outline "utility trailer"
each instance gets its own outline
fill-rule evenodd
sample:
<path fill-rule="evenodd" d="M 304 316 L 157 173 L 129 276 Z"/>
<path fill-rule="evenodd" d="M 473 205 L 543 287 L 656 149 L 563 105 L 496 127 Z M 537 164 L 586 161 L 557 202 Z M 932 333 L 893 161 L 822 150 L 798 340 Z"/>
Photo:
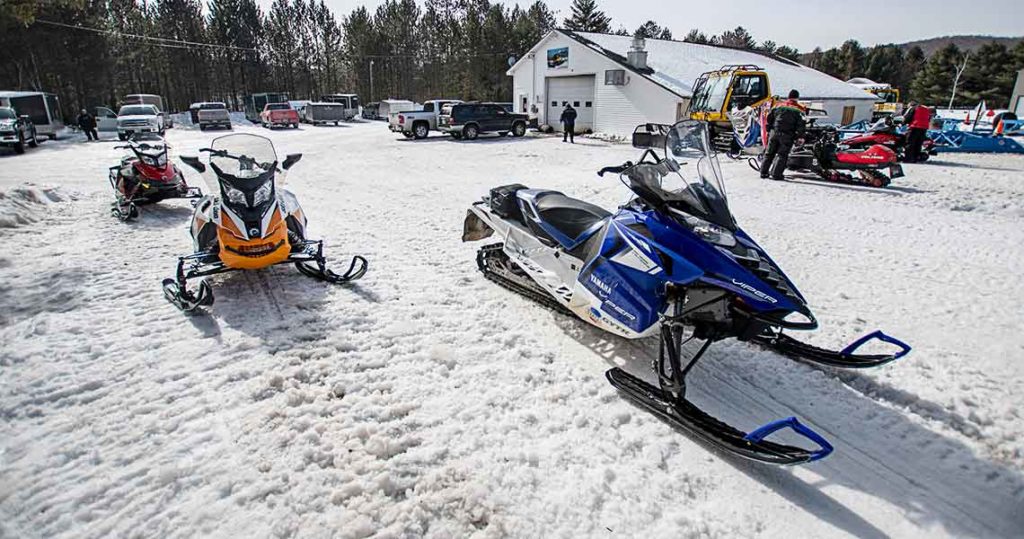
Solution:
<path fill-rule="evenodd" d="M 246 119 L 253 123 L 261 123 L 261 114 L 268 103 L 283 103 L 289 101 L 287 93 L 258 93 L 243 97 L 243 105 Z"/>
<path fill-rule="evenodd" d="M 53 140 L 57 139 L 59 133 L 64 127 L 59 100 L 55 94 L 43 92 L 25 91 L 2 91 L 0 95 L 0 107 L 9 107 L 15 110 L 19 116 L 28 116 L 35 127 L 37 135 L 44 135 Z"/>
<path fill-rule="evenodd" d="M 342 105 L 343 109 L 344 121 L 350 121 L 356 117 L 359 113 L 360 101 L 358 95 L 354 94 L 329 94 L 321 97 L 321 103 L 330 103 Z"/>

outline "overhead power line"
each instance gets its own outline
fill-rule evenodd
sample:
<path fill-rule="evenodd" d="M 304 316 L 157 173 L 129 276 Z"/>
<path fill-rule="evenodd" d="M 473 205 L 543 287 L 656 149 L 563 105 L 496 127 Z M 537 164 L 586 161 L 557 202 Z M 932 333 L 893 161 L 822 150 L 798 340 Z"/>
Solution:
<path fill-rule="evenodd" d="M 190 41 L 128 33 L 110 29 L 105 29 L 74 25 L 52 21 L 37 19 L 36 23 L 52 26 L 85 31 L 112 36 L 143 40 L 151 42 L 152 45 L 171 48 L 186 49 L 196 47 L 205 47 L 224 50 L 234 50 L 248 52 L 258 52 L 255 48 Z"/>
<path fill-rule="evenodd" d="M 111 36 L 147 41 L 150 45 L 155 46 L 176 49 L 191 49 L 199 47 L 204 47 L 213 49 L 249 52 L 260 52 L 256 48 L 198 42 L 129 33 L 115 30 L 75 25 L 40 19 L 36 19 L 35 23 L 51 26 L 84 31 Z M 363 54 L 349 56 L 353 58 L 366 59 L 417 59 L 432 60 L 422 54 Z M 458 58 L 506 57 L 510 55 L 504 52 L 458 54 Z"/>

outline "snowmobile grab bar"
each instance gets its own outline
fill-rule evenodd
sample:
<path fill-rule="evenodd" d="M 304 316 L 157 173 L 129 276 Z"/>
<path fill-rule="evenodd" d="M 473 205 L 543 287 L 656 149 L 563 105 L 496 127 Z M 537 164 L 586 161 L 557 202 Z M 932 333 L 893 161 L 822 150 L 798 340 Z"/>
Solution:
<path fill-rule="evenodd" d="M 758 443 L 768 436 L 787 427 L 819 446 L 818 450 L 813 452 L 811 456 L 806 462 L 811 462 L 822 459 L 830 454 L 834 449 L 832 445 L 823 437 L 809 427 L 803 424 L 795 417 L 790 417 L 774 421 L 763 426 L 747 434 L 744 439 L 753 443 Z"/>
<path fill-rule="evenodd" d="M 892 355 L 892 360 L 900 359 L 910 353 L 912 349 L 911 346 L 900 340 L 884 333 L 880 330 L 876 330 L 859 338 L 840 351 L 840 355 L 848 357 L 853 356 L 857 349 L 868 342 L 873 340 L 877 340 L 895 345 L 900 348 L 900 351 Z"/>

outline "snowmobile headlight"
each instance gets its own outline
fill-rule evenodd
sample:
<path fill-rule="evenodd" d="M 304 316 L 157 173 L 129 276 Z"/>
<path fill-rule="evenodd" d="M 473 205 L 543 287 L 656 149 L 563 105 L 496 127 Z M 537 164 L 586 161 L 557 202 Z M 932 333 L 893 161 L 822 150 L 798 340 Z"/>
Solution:
<path fill-rule="evenodd" d="M 722 227 L 692 216 L 686 216 L 684 220 L 691 230 L 703 239 L 713 244 L 728 248 L 734 247 L 737 243 L 734 235 L 728 230 Z"/>
<path fill-rule="evenodd" d="M 271 182 L 268 181 L 261 186 L 255 191 L 253 201 L 253 206 L 257 206 L 264 203 L 269 200 L 271 192 Z"/>
<path fill-rule="evenodd" d="M 229 202 L 239 205 L 245 205 L 246 201 L 245 194 L 240 190 L 234 188 L 230 186 L 224 185 L 225 192 L 228 198 Z"/>

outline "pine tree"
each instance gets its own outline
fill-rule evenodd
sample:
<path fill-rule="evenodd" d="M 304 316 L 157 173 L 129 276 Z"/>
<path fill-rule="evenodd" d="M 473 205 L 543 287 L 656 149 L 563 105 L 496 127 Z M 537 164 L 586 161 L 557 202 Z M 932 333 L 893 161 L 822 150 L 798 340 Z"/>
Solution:
<path fill-rule="evenodd" d="M 918 101 L 932 105 L 947 104 L 950 97 L 957 68 L 962 65 L 964 58 L 959 48 L 951 42 L 927 60 L 914 78 L 911 87 L 913 95 Z M 958 87 L 957 97 L 953 106 L 970 104 Z"/>
<path fill-rule="evenodd" d="M 848 40 L 839 48 L 839 62 L 837 78 L 845 80 L 859 76 L 863 72 L 865 56 L 864 50 L 856 40 Z"/>
<path fill-rule="evenodd" d="M 633 35 L 636 36 L 646 38 L 668 40 L 672 40 L 672 32 L 666 27 L 662 27 L 652 20 L 649 20 L 637 28 Z"/>
<path fill-rule="evenodd" d="M 570 30 L 586 32 L 607 33 L 611 30 L 611 19 L 597 8 L 596 0 L 573 0 L 571 7 L 571 16 L 565 19 L 563 22 L 564 27 Z"/>
<path fill-rule="evenodd" d="M 1005 45 L 994 41 L 981 46 L 972 53 L 969 63 L 962 76 L 958 90 L 958 94 L 962 94 L 964 99 L 973 102 L 986 101 L 990 107 L 998 107 L 1009 102 L 1017 72 L 1013 67 L 1014 59 Z"/>
<path fill-rule="evenodd" d="M 700 44 L 709 44 L 710 41 L 707 35 L 697 29 L 691 29 L 686 35 L 683 39 L 684 42 Z"/>
<path fill-rule="evenodd" d="M 822 54 L 819 66 L 816 69 L 837 78 L 842 78 L 843 74 L 843 60 L 841 55 L 839 49 L 834 48 L 826 51 Z"/>
<path fill-rule="evenodd" d="M 784 45 L 778 47 L 775 51 L 775 55 L 784 58 L 788 59 L 795 62 L 799 60 L 800 54 L 798 49 Z"/>
<path fill-rule="evenodd" d="M 746 29 L 740 26 L 733 30 L 726 31 L 711 40 L 713 44 L 732 48 L 741 49 L 752 50 L 756 48 L 756 42 Z"/>

